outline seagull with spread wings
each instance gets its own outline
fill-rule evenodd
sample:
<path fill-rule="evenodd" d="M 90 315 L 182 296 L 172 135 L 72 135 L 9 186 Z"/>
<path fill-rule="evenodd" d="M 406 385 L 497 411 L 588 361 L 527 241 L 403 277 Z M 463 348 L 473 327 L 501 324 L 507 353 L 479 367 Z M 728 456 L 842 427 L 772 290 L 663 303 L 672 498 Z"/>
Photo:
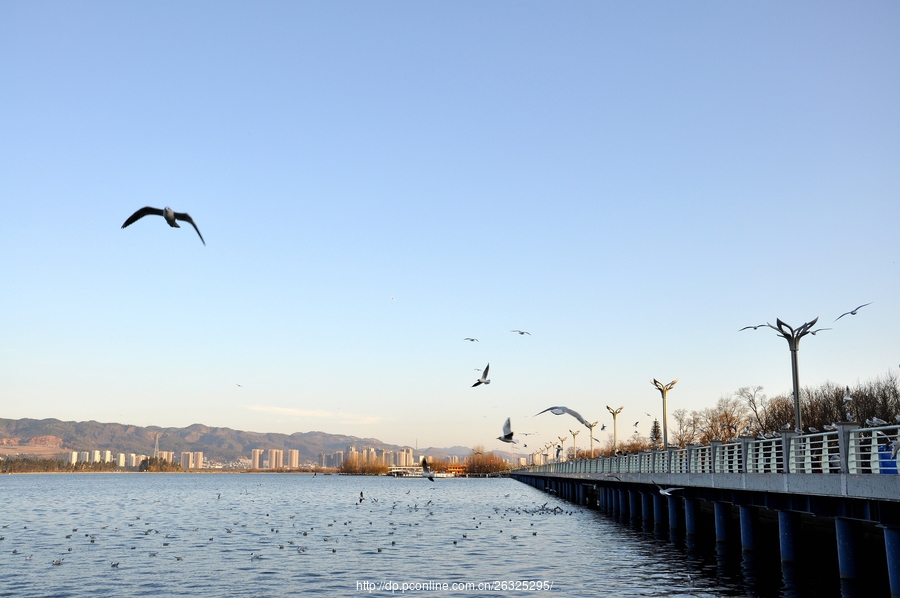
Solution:
<path fill-rule="evenodd" d="M 839 317 L 835 319 L 835 322 L 843 317 L 847 315 L 856 315 L 858 310 L 866 306 L 871 304 L 871 302 L 868 303 L 864 304 L 863 304 L 852 310 L 844 313 L 839 316 Z"/>
<path fill-rule="evenodd" d="M 423 455 L 421 465 L 423 471 L 422 476 L 429 479 L 430 481 L 434 482 L 434 474 L 429 467 L 425 457 Z"/>
<path fill-rule="evenodd" d="M 205 241 L 202 236 L 198 228 L 189 214 L 175 212 L 168 206 L 163 209 L 154 208 L 148 206 L 138 210 L 127 219 L 122 226 L 123 229 L 127 227 L 145 216 L 152 215 L 162 216 L 171 227 L 180 228 L 178 221 L 182 221 L 190 223 L 194 228 L 204 245 Z"/>
<path fill-rule="evenodd" d="M 511 429 L 511 421 L 508 417 L 503 426 L 503 436 L 499 437 L 498 436 L 498 440 L 509 443 L 517 444 L 518 440 L 513 440 L 513 432 Z"/>
<path fill-rule="evenodd" d="M 510 330 L 512 331 L 510 332 L 517 333 L 520 335 L 531 335 L 530 332 L 519 330 Z"/>
<path fill-rule="evenodd" d="M 559 415 L 568 414 L 574 417 L 581 423 L 589 427 L 587 421 L 578 413 L 564 406 L 553 406 L 542 411 L 535 415 L 536 416 L 549 411 L 555 415 Z"/>
<path fill-rule="evenodd" d="M 487 378 L 489 370 L 489 362 L 483 371 L 481 378 L 475 382 L 472 386 L 473 387 L 483 384 L 490 384 L 490 380 Z"/>

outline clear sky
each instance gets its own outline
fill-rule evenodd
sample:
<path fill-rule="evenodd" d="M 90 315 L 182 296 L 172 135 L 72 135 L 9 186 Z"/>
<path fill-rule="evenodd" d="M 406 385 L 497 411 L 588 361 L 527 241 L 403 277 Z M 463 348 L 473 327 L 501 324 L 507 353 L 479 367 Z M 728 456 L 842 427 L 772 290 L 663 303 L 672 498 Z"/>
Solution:
<path fill-rule="evenodd" d="M 801 385 L 854 384 L 899 367 L 900 5 L 896 2 L 584 2 L 353 3 L 245 2 L 3 2 L 0 14 L 0 418 L 53 418 L 170 426 L 197 423 L 263 432 L 326 431 L 419 446 L 482 445 L 494 449 L 505 417 L 535 446 L 577 428 L 574 418 L 532 414 L 559 403 L 610 425 L 605 405 L 624 406 L 622 421 L 646 434 L 662 403 L 650 379 L 681 380 L 669 396 L 670 410 L 705 408 L 744 385 L 762 385 L 769 396 L 791 390 L 788 344 L 771 330 L 737 331 L 778 317 L 794 326 L 815 317 L 832 330 L 804 338 L 800 352 Z M 207 243 L 152 216 L 120 229 L 132 211 L 147 205 L 191 213 Z M 470 388 L 488 361 L 491 385 Z M 873 304 L 833 324 L 835 317 L 867 301 Z"/>

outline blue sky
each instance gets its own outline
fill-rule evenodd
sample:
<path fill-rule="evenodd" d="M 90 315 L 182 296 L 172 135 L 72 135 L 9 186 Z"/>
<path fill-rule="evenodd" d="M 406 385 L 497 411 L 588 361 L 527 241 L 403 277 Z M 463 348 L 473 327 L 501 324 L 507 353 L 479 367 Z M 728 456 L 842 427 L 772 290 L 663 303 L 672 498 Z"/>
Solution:
<path fill-rule="evenodd" d="M 6 3 L 0 7 L 0 194 L 0 416 L 88 420 L 170 426 L 198 423 L 267 432 L 327 431 L 420 446 L 483 445 L 494 449 L 505 417 L 537 444 L 574 429 L 574 419 L 532 414 L 559 403 L 610 424 L 604 405 L 626 405 L 622 417 L 646 435 L 662 404 L 649 379 L 681 379 L 669 397 L 669 408 L 703 409 L 742 386 L 762 385 L 770 396 L 791 389 L 789 351 L 772 330 L 736 331 L 778 317 L 795 325 L 817 316 L 824 325 L 863 302 L 873 304 L 800 344 L 800 384 L 850 384 L 898 369 L 898 192 L 900 184 L 900 7 L 895 3 L 236 3 Z M 145 204 L 191 213 L 208 245 L 189 228 L 170 229 L 161 218 L 146 218 L 121 231 L 123 220 Z M 492 385 L 470 387 L 489 361 Z"/>

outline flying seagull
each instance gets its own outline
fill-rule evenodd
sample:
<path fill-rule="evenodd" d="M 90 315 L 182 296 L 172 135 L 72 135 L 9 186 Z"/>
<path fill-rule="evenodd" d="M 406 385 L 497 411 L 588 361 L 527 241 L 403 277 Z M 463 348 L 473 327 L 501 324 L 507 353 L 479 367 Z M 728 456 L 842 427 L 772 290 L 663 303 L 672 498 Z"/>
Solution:
<path fill-rule="evenodd" d="M 766 326 L 766 324 L 761 324 L 763 325 L 750 326 L 746 326 L 740 329 L 739 332 L 744 330 L 751 329 L 755 330 L 761 327 Z"/>
<path fill-rule="evenodd" d="M 810 335 L 811 333 L 814 337 L 818 332 L 824 331 L 831 330 L 831 328 L 821 328 L 814 330 L 810 331 Z"/>
<path fill-rule="evenodd" d="M 511 332 L 517 333 L 521 335 L 525 335 L 526 334 L 531 335 L 530 332 L 519 330 L 511 330 Z"/>
<path fill-rule="evenodd" d="M 473 342 L 479 342 L 478 339 L 469 337 L 467 337 L 462 340 Z"/>
<path fill-rule="evenodd" d="M 428 465 L 425 457 L 423 456 L 421 464 L 423 471 L 422 476 L 429 479 L 430 481 L 434 482 L 434 474 L 430 469 Z"/>
<path fill-rule="evenodd" d="M 489 362 L 484 370 L 480 379 L 475 382 L 472 386 L 473 387 L 483 384 L 490 384 L 490 380 L 487 378 L 489 370 Z"/>
<path fill-rule="evenodd" d="M 683 490 L 685 488 L 677 487 L 664 488 L 658 484 L 654 480 L 653 482 L 659 489 L 660 494 L 666 496 L 672 496 L 672 492 L 679 490 Z"/>
<path fill-rule="evenodd" d="M 517 444 L 518 440 L 513 440 L 513 433 L 511 429 L 511 425 L 510 418 L 507 418 L 503 426 L 503 436 L 497 438 L 504 442 Z"/>
<path fill-rule="evenodd" d="M 847 403 L 852 401 L 850 390 L 848 385 L 845 390 L 845 394 L 843 398 L 843 404 L 847 405 Z"/>
<path fill-rule="evenodd" d="M 536 416 L 549 411 L 555 415 L 569 414 L 576 418 L 579 422 L 589 427 L 587 421 L 579 414 L 573 410 L 563 406 L 553 406 L 542 411 L 535 415 Z"/>
<path fill-rule="evenodd" d="M 856 308 L 850 311 L 846 312 L 842 314 L 837 318 L 836 317 L 835 322 L 843 317 L 847 315 L 856 315 L 858 310 L 866 306 L 871 304 L 871 302 L 859 306 Z"/>
<path fill-rule="evenodd" d="M 150 215 L 154 215 L 163 216 L 170 227 L 180 228 L 178 221 L 184 221 L 190 223 L 195 229 L 204 245 L 205 245 L 202 235 L 190 215 L 186 213 L 181 213 L 175 212 L 168 206 L 161 210 L 161 209 L 150 207 L 145 207 L 138 210 L 127 219 L 121 228 L 125 228 L 145 216 Z"/>

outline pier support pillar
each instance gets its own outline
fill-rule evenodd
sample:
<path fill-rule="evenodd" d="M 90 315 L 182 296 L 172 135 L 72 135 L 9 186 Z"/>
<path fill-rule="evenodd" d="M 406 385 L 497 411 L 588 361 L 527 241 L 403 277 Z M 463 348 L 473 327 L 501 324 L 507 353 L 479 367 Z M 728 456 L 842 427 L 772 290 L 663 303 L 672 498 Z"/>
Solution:
<path fill-rule="evenodd" d="M 742 505 L 739 507 L 740 515 L 741 543 L 743 551 L 754 551 L 756 548 L 756 534 L 757 508 L 753 506 Z"/>
<path fill-rule="evenodd" d="M 681 518 L 680 514 L 681 506 L 681 498 L 674 496 L 667 496 L 668 510 L 668 518 L 670 534 L 676 534 L 682 531 Z"/>
<path fill-rule="evenodd" d="M 641 515 L 640 492 L 633 490 L 629 490 L 629 500 L 630 504 L 629 507 L 631 520 L 635 521 L 640 519 Z"/>
<path fill-rule="evenodd" d="M 645 492 L 641 492 L 642 510 L 642 518 L 645 524 L 651 523 L 653 520 L 653 498 L 652 494 Z"/>
<path fill-rule="evenodd" d="M 613 488 L 611 492 L 612 496 L 611 504 L 612 502 L 612 515 L 617 516 L 620 510 L 619 499 L 619 491 Z"/>
<path fill-rule="evenodd" d="M 890 590 L 892 598 L 900 598 L 900 526 L 884 526 L 884 531 L 885 543 Z"/>
<path fill-rule="evenodd" d="M 838 559 L 840 578 L 843 580 L 854 580 L 858 578 L 858 566 L 856 558 L 857 540 L 857 532 L 858 522 L 849 519 L 837 517 L 835 521 L 837 539 Z"/>
<path fill-rule="evenodd" d="M 619 496 L 620 512 L 620 518 L 624 520 L 628 519 L 629 515 L 630 505 L 629 494 L 628 490 L 624 489 L 620 489 L 618 492 Z"/>
<path fill-rule="evenodd" d="M 715 527 L 716 541 L 718 543 L 723 543 L 727 542 L 728 536 L 728 526 L 730 522 L 730 504 L 726 503 L 716 502 L 714 504 Z"/>
<path fill-rule="evenodd" d="M 666 504 L 665 497 L 659 493 L 653 494 L 654 518 L 654 528 L 661 529 L 665 527 L 667 521 L 666 510 Z"/>
<path fill-rule="evenodd" d="M 798 513 L 790 511 L 778 511 L 779 535 L 781 559 L 781 563 L 796 563 L 798 559 L 798 552 L 797 547 L 800 518 Z"/>
<path fill-rule="evenodd" d="M 697 531 L 697 506 L 696 499 L 690 498 L 684 498 L 685 522 L 685 528 L 686 536 L 691 538 L 696 537 Z"/>

